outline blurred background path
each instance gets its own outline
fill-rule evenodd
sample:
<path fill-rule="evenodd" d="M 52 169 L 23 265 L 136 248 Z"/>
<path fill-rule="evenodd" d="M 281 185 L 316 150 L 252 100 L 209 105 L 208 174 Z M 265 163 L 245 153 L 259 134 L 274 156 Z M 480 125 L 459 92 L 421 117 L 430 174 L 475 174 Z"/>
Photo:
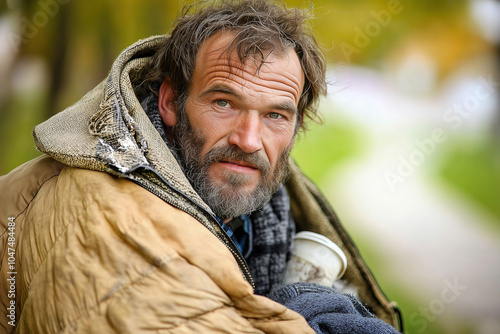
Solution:
<path fill-rule="evenodd" d="M 337 176 L 331 187 L 332 191 L 327 195 L 336 206 L 342 208 L 341 217 L 349 230 L 355 230 L 385 261 L 382 267 L 371 268 L 377 273 L 384 272 L 384 276 L 393 275 L 391 279 L 416 297 L 421 307 L 428 309 L 429 316 L 415 310 L 404 314 L 406 321 L 415 323 L 418 328 L 425 328 L 421 321 L 439 316 L 441 321 L 448 320 L 449 325 L 461 323 L 475 323 L 474 333 L 500 333 L 500 235 L 486 220 L 492 219 L 465 200 L 433 184 L 423 175 L 416 174 L 396 193 L 390 192 L 379 171 L 384 160 L 383 152 L 379 150 L 372 153 L 368 158 L 347 164 Z M 443 299 L 441 295 L 448 286 L 447 282 L 458 285 L 456 299 L 449 303 L 439 303 L 434 299 Z M 452 299 L 455 293 L 445 293 Z"/>
<path fill-rule="evenodd" d="M 393 88 L 392 79 L 385 73 L 353 67 L 344 67 L 336 72 L 329 101 L 324 104 L 327 110 L 326 123 L 350 123 L 361 134 L 364 151 L 342 163 L 333 165 L 330 171 L 317 181 L 336 209 L 344 225 L 352 235 L 384 290 L 397 300 L 406 294 L 413 305 L 404 309 L 405 322 L 413 327 L 411 333 L 426 333 L 437 321 L 443 332 L 453 333 L 500 334 L 500 221 L 454 188 L 439 176 L 447 150 L 457 138 L 468 138 L 473 142 L 477 140 L 477 134 L 487 130 L 495 115 L 495 99 L 485 99 L 478 111 L 468 121 L 467 125 L 454 127 L 443 115 L 456 100 L 473 94 L 478 84 L 477 77 L 460 76 L 439 94 L 425 98 L 400 92 Z M 338 146 L 349 145 L 350 137 L 331 145 L 330 150 L 336 150 Z M 433 131 L 439 130 L 439 141 L 433 141 Z M 314 145 L 305 137 L 304 149 Z M 330 139 L 335 140 L 336 132 L 331 130 Z M 417 122 L 421 128 L 414 129 Z"/>

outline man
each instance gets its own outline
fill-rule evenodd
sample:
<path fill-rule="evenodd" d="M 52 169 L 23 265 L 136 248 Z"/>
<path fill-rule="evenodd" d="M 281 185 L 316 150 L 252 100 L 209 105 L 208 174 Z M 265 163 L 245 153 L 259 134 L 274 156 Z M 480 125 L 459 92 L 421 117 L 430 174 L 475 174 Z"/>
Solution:
<path fill-rule="evenodd" d="M 35 144 L 45 154 L 0 178 L 2 225 L 2 281 L 15 282 L 2 285 L 0 299 L 5 314 L 0 321 L 5 332 L 36 333 L 75 332 L 109 333 L 167 332 L 172 333 L 311 333 L 316 332 L 393 333 L 392 327 L 375 318 L 355 299 L 336 293 L 333 289 L 305 284 L 280 287 L 295 230 L 307 230 L 324 234 L 342 247 L 349 261 L 346 281 L 357 290 L 361 301 L 386 322 L 396 325 L 392 305 L 385 299 L 328 204 L 288 157 L 305 117 L 314 117 L 316 100 L 326 91 L 324 61 L 313 37 L 303 30 L 304 15 L 259 0 L 203 5 L 197 12 L 182 15 L 171 35 L 152 37 L 132 45 L 117 58 L 106 81 L 87 94 L 81 101 L 34 128 Z"/>

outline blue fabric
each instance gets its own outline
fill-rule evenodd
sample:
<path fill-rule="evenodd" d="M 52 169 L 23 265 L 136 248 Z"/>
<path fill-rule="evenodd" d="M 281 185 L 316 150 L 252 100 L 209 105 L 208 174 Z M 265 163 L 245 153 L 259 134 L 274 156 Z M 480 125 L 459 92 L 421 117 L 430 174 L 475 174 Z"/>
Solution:
<path fill-rule="evenodd" d="M 218 223 L 226 233 L 233 241 L 239 250 L 243 255 L 246 259 L 250 255 L 253 248 L 253 244 L 252 227 L 251 219 L 245 215 L 241 215 L 241 216 L 227 223 L 223 223 L 218 217 L 217 219 Z"/>
<path fill-rule="evenodd" d="M 243 254 L 244 258 L 248 258 L 252 251 L 253 247 L 253 243 L 252 226 L 251 220 L 247 215 L 242 215 L 239 219 L 243 221 L 243 226 L 240 227 L 234 230 L 233 239 L 241 253 Z"/>
<path fill-rule="evenodd" d="M 394 328 L 383 321 L 374 317 L 360 302 L 350 295 L 336 293 L 333 289 L 312 283 L 296 283 L 273 290 L 268 297 L 299 313 L 305 318 L 309 325 L 316 333 L 333 334 L 396 334 L 398 333 Z"/>
<path fill-rule="evenodd" d="M 233 236 L 233 230 L 226 224 L 221 221 L 220 218 L 216 217 L 219 224 L 229 237 L 232 238 Z"/>

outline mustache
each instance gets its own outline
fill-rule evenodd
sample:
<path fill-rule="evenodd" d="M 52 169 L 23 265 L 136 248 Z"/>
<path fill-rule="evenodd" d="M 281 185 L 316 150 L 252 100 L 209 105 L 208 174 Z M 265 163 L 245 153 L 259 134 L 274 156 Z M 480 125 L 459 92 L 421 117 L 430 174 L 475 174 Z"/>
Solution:
<path fill-rule="evenodd" d="M 265 175 L 270 172 L 271 167 L 270 162 L 265 159 L 257 153 L 246 153 L 237 147 L 227 146 L 212 148 L 202 159 L 202 165 L 208 165 L 214 162 L 225 161 L 239 161 L 247 163 L 258 169 Z"/>

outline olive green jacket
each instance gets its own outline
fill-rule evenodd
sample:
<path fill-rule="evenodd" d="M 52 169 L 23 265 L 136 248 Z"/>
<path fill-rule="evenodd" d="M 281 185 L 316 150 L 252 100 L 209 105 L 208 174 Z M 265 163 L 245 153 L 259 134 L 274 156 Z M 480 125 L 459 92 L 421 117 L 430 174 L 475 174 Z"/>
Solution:
<path fill-rule="evenodd" d="M 1 263 L 0 274 L 2 282 L 14 276 L 15 285 L 0 283 L 0 331 L 26 333 L 151 333 L 312 333 L 311 329 L 300 315 L 264 297 L 253 294 L 252 279 L 243 257 L 217 223 L 211 210 L 193 189 L 166 145 L 144 112 L 133 91 L 133 83 L 164 36 L 157 36 L 140 41 L 123 51 L 114 63 L 108 78 L 75 104 L 34 128 L 35 146 L 45 154 L 0 177 L 0 237 Z M 379 318 L 397 327 L 393 305 L 384 297 L 349 237 L 340 224 L 332 209 L 318 190 L 290 160 L 292 175 L 286 185 L 291 199 L 292 214 L 299 230 L 318 232 L 328 237 L 343 249 L 347 256 L 348 268 L 344 278 L 357 288 L 361 299 Z M 9 310 L 11 304 L 15 304 L 15 311 Z"/>

